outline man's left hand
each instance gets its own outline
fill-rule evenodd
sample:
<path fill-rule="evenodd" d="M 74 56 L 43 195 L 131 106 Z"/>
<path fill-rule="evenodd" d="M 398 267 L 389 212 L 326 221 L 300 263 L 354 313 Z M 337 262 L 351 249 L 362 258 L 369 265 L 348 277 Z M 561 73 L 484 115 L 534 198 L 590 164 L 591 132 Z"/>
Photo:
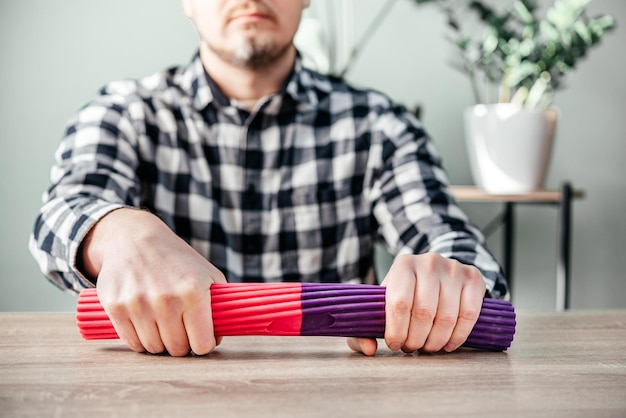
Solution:
<path fill-rule="evenodd" d="M 408 353 L 418 350 L 426 352 L 436 352 L 442 350 L 449 352 L 454 351 L 464 343 L 477 321 L 485 292 L 485 283 L 480 272 L 476 267 L 463 264 L 455 260 L 445 258 L 435 252 L 417 255 L 401 255 L 396 258 L 381 285 L 386 287 L 386 319 L 385 342 L 392 351 L 401 350 Z M 374 355 L 377 349 L 377 340 L 366 338 L 349 338 L 348 342 L 349 348 L 369 356 Z"/>

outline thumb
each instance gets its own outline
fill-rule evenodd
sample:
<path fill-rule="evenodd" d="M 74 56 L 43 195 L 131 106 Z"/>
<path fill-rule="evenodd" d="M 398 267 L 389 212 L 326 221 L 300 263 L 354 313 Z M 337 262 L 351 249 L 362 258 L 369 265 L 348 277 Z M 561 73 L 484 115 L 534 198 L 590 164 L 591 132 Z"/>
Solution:
<path fill-rule="evenodd" d="M 377 343 L 376 339 L 366 338 L 356 338 L 352 337 L 347 339 L 347 343 L 350 349 L 357 352 L 361 353 L 367 356 L 374 356 L 377 350 Z"/>

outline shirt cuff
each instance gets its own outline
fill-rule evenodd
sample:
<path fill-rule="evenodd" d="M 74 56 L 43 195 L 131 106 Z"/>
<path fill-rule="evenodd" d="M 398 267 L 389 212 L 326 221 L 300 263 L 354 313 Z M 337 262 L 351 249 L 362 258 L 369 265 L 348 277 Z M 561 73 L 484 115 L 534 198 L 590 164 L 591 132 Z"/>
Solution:
<path fill-rule="evenodd" d="M 96 283 L 88 278 L 79 270 L 78 265 L 79 250 L 85 238 L 96 223 L 100 221 L 105 216 L 115 210 L 128 207 L 124 205 L 101 201 L 97 201 L 81 208 L 82 212 L 73 226 L 69 244 L 67 248 L 67 259 L 71 268 L 73 273 L 85 287 L 95 287 Z"/>

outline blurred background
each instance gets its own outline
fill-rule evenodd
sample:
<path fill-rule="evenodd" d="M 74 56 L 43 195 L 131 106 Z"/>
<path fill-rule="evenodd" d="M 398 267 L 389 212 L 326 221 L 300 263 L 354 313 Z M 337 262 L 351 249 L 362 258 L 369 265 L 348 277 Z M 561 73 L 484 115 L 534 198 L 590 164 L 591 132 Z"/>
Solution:
<path fill-rule="evenodd" d="M 41 275 L 26 246 L 44 192 L 49 185 L 49 171 L 67 120 L 107 82 L 117 79 L 142 77 L 171 66 L 188 63 L 197 49 L 197 34 L 182 13 L 180 2 L 172 0 L 95 1 L 91 0 L 27 0 L 0 3 L 0 50 L 2 54 L 0 85 L 0 194 L 2 201 L 0 208 L 0 311 L 74 311 L 76 298 L 54 287 Z M 619 24 L 567 79 L 567 87 L 557 94 L 556 104 L 561 114 L 546 187 L 558 189 L 564 180 L 585 192 L 585 199 L 574 201 L 571 279 L 571 308 L 576 309 L 603 309 L 626 308 L 626 222 L 624 218 L 626 195 L 626 3 L 622 0 L 593 0 L 589 6 L 590 14 L 612 14 Z M 383 7 L 392 6 L 345 76 L 353 83 L 381 91 L 411 108 L 419 105 L 423 109 L 422 120 L 442 156 L 452 184 L 472 185 L 463 136 L 462 112 L 473 103 L 467 78 L 449 66 L 454 50 L 446 40 L 446 19 L 435 7 L 415 5 L 412 1 L 360 0 L 343 4 L 334 0 L 313 0 L 307 16 L 321 19 L 324 27 L 332 25 L 347 44 L 361 39 Z M 513 301 L 520 310 L 550 311 L 554 309 L 557 236 L 557 211 L 551 206 L 522 206 L 517 209 L 517 234 L 515 244 L 515 284 Z M 474 223 L 483 227 L 502 209 L 496 204 L 462 204 Z M 499 231 L 489 238 L 488 245 L 497 257 L 501 257 Z M 347 61 L 346 43 L 338 45 L 336 62 Z M 378 260 L 389 260 L 382 251 Z"/>

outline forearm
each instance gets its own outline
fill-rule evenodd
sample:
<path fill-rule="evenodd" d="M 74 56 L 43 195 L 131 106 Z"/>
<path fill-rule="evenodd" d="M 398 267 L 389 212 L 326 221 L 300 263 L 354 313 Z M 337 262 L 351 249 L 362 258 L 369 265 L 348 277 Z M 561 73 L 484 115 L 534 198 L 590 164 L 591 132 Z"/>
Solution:
<path fill-rule="evenodd" d="M 123 206 L 139 206 L 140 187 L 136 175 L 138 160 L 132 139 L 134 135 L 129 127 L 130 123 L 119 109 L 109 109 L 109 105 L 96 103 L 82 110 L 70 123 L 56 153 L 56 162 L 51 171 L 51 187 L 44 196 L 43 203 L 30 238 L 29 247 L 42 272 L 56 285 L 65 290 L 76 292 L 85 287 L 94 285 L 78 269 L 79 260 L 77 255 L 83 239 L 95 224 L 108 213 Z"/>
<path fill-rule="evenodd" d="M 481 273 L 484 279 L 487 291 L 490 296 L 498 298 L 506 297 L 508 291 L 501 267 L 487 248 L 482 233 L 472 224 L 455 204 L 450 197 L 447 205 L 428 205 L 424 203 L 415 203 L 407 207 L 401 212 L 388 217 L 390 221 L 385 225 L 381 226 L 382 235 L 386 240 L 391 252 L 395 254 L 411 254 L 436 253 L 446 258 L 456 260 L 463 264 L 475 266 Z M 420 218 L 415 217 L 416 212 L 423 214 Z"/>
<path fill-rule="evenodd" d="M 401 129 L 387 142 L 394 147 L 381 162 L 380 174 L 373 183 L 371 195 L 373 199 L 374 214 L 379 223 L 378 234 L 393 254 L 419 254 L 431 252 L 456 260 L 463 264 L 475 266 L 480 270 L 489 294 L 495 297 L 505 297 L 507 293 L 506 283 L 499 265 L 486 248 L 483 235 L 469 220 L 467 216 L 456 203 L 448 190 L 448 180 L 440 159 L 431 144 L 429 138 L 420 131 L 407 124 L 404 131 Z M 387 135 L 391 136 L 393 131 L 389 130 Z"/>

